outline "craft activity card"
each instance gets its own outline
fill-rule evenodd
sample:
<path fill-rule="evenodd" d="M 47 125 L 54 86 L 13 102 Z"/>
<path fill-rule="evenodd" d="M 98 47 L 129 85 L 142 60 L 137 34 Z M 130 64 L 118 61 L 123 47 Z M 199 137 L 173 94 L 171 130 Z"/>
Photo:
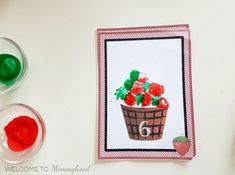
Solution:
<path fill-rule="evenodd" d="M 98 159 L 192 159 L 195 155 L 195 143 L 194 122 L 192 96 L 191 67 L 191 47 L 190 35 L 188 25 L 173 25 L 169 26 L 140 27 L 111 29 L 97 29 L 98 64 L 99 87 L 98 96 Z"/>

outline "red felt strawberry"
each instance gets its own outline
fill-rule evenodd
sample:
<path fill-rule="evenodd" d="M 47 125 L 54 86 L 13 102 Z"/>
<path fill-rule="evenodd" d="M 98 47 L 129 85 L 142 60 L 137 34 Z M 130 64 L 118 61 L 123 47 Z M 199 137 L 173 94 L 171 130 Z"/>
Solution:
<path fill-rule="evenodd" d="M 152 100 L 152 96 L 147 92 L 144 94 L 144 97 L 142 102 L 142 106 L 147 106 L 151 104 Z"/>
<path fill-rule="evenodd" d="M 164 98 L 162 96 L 159 100 L 159 102 L 157 106 L 159 108 L 167 108 L 169 105 L 168 101 Z"/>
<path fill-rule="evenodd" d="M 152 82 L 149 86 L 149 93 L 155 96 L 159 96 L 163 94 L 164 92 L 164 87 L 161 85 L 153 82 L 153 84 Z"/>
<path fill-rule="evenodd" d="M 131 90 L 129 91 L 132 93 L 136 95 L 140 94 L 140 93 L 144 92 L 144 89 L 142 83 L 136 82 L 135 82 Z"/>
<path fill-rule="evenodd" d="M 126 97 L 125 102 L 127 105 L 132 106 L 135 104 L 136 100 L 134 96 L 130 93 L 128 93 Z"/>
<path fill-rule="evenodd" d="M 183 156 L 188 153 L 189 150 L 191 145 L 191 141 L 186 137 L 182 136 L 177 136 L 179 137 L 174 138 L 173 142 L 173 146 L 176 150 L 178 154 L 179 153 L 182 157 Z"/>

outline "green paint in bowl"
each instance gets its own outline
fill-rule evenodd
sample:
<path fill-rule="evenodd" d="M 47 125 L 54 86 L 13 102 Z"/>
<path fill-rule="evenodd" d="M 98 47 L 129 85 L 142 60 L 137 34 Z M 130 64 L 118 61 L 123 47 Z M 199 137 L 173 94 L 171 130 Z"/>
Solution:
<path fill-rule="evenodd" d="M 17 79 L 21 71 L 21 67 L 22 67 L 20 62 L 18 58 L 10 54 L 0 54 L 0 83 L 5 84 L 7 86 L 11 86 Z"/>

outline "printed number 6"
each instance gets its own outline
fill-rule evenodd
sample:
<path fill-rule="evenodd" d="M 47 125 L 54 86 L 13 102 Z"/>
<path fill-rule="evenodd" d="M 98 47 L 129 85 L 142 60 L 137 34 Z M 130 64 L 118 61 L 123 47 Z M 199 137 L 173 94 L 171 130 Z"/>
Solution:
<path fill-rule="evenodd" d="M 142 137 L 148 137 L 151 133 L 151 132 L 150 128 L 147 127 L 143 127 L 143 126 L 146 122 L 146 124 L 149 122 L 146 121 L 142 121 L 139 126 L 139 132 Z M 143 130 L 147 131 L 146 132 L 146 134 L 143 134 Z"/>

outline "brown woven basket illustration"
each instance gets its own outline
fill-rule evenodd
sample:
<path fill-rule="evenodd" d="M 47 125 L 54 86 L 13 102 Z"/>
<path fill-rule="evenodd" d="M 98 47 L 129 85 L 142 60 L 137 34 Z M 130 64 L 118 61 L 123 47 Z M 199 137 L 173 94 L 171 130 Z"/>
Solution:
<path fill-rule="evenodd" d="M 128 133 L 130 139 L 137 140 L 158 140 L 162 138 L 165 122 L 167 114 L 168 108 L 141 108 L 131 107 L 123 105 L 121 105 L 122 110 L 126 125 Z"/>

